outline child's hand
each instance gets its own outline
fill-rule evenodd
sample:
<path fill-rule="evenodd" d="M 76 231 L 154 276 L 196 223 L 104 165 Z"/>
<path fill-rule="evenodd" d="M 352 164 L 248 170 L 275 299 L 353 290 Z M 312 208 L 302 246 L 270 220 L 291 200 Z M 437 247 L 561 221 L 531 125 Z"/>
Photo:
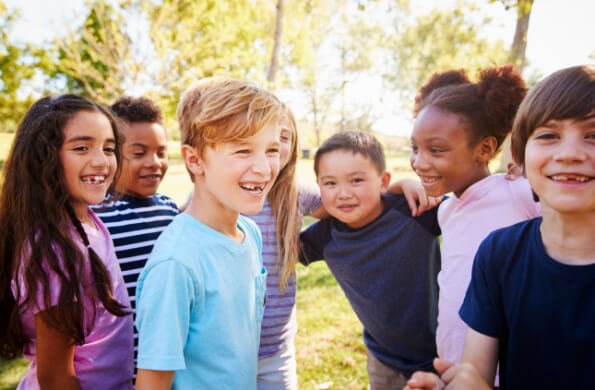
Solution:
<path fill-rule="evenodd" d="M 425 190 L 419 181 L 411 179 L 403 179 L 398 182 L 411 210 L 412 216 L 419 216 L 424 212 L 437 206 L 443 198 L 439 197 L 428 196 L 425 191 Z"/>
<path fill-rule="evenodd" d="M 402 389 L 405 390 L 421 389 L 426 390 L 441 390 L 445 388 L 445 385 L 435 373 L 428 372 L 416 371 L 407 382 L 407 385 Z"/>
<path fill-rule="evenodd" d="M 461 364 L 451 367 L 443 373 L 441 379 L 447 385 L 445 389 L 462 390 L 490 390 L 492 389 L 481 376 L 475 366 L 469 363 L 461 363 Z"/>

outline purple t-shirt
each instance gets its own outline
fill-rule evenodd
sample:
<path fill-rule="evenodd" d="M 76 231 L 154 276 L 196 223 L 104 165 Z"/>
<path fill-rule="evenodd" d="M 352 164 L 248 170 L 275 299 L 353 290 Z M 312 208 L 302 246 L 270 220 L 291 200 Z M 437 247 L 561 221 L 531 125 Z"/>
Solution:
<path fill-rule="evenodd" d="M 95 308 L 95 321 L 93 322 L 93 310 L 84 310 L 84 327 L 91 330 L 85 336 L 85 344 L 75 346 L 74 357 L 74 366 L 77 379 L 83 389 L 132 389 L 133 361 L 133 334 L 132 315 L 117 317 L 106 310 L 99 300 Z M 114 251 L 111 238 L 103 224 L 90 210 L 89 214 L 99 229 L 97 230 L 83 225 L 91 246 L 103 261 L 111 276 L 114 299 L 130 308 L 128 296 Z M 32 361 L 28 370 L 17 389 L 39 389 L 36 370 L 36 348 L 35 315 L 49 308 L 45 306 L 41 288 L 39 292 L 31 310 L 20 311 L 21 321 L 27 341 L 24 350 L 25 357 Z M 54 287 L 51 291 L 51 306 L 57 304 L 60 290 Z M 59 278 L 48 269 L 51 285 L 57 284 Z M 21 291 L 26 290 L 23 281 L 20 277 L 18 283 Z M 85 297 L 85 307 L 90 308 L 89 299 Z M 92 280 L 92 276 L 88 268 L 87 280 Z M 86 253 L 86 249 L 80 241 L 80 248 Z M 16 285 L 13 279 L 13 293 L 16 293 Z M 77 238 L 77 233 L 73 229 L 73 235 Z"/>
<path fill-rule="evenodd" d="M 297 330 L 297 323 L 295 319 L 296 287 L 296 281 L 294 276 L 287 281 L 288 289 L 282 292 L 279 286 L 280 270 L 275 267 L 277 255 L 276 230 L 276 222 L 268 200 L 265 200 L 263 208 L 259 214 L 247 216 L 257 223 L 261 231 L 263 241 L 262 258 L 268 273 L 267 280 L 266 303 L 261 329 L 261 334 L 259 352 L 259 358 L 271 355 L 279 351 L 283 344 L 291 342 Z M 301 215 L 310 215 L 322 205 L 318 185 L 300 184 L 298 194 L 298 210 Z M 299 224 L 301 225 L 301 218 Z"/>

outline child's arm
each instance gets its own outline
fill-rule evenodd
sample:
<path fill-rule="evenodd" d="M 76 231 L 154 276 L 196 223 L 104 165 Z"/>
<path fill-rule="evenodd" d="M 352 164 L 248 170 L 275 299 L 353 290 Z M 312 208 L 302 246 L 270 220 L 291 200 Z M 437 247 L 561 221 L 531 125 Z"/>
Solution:
<path fill-rule="evenodd" d="M 37 360 L 37 377 L 40 387 L 44 389 L 75 389 L 80 390 L 81 387 L 76 377 L 74 366 L 74 349 L 75 347 L 73 339 L 58 331 L 49 325 L 48 316 L 48 311 L 51 310 L 55 311 L 59 309 L 55 307 L 46 311 L 40 312 L 35 315 L 35 321 Z"/>
<path fill-rule="evenodd" d="M 175 371 L 159 371 L 155 370 L 139 369 L 137 374 L 136 385 L 136 390 L 163 390 L 170 389 L 173 383 Z"/>
<path fill-rule="evenodd" d="M 488 383 L 494 384 L 498 360 L 498 339 L 496 338 L 485 335 L 476 331 L 468 326 L 466 335 L 464 348 L 461 363 L 470 363 L 476 368 L 483 379 Z"/>
<path fill-rule="evenodd" d="M 412 215 L 413 216 L 419 216 L 424 212 L 437 206 L 442 201 L 442 197 L 436 197 L 428 196 L 420 182 L 412 179 L 402 179 L 390 185 L 387 191 L 388 193 L 397 194 L 403 194 L 408 202 Z"/>

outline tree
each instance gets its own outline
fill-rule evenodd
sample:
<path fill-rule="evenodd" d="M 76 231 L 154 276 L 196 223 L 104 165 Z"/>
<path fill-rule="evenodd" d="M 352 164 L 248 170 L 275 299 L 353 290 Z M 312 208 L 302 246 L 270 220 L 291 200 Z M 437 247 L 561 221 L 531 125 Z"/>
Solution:
<path fill-rule="evenodd" d="M 64 77 L 68 90 L 94 100 L 101 104 L 111 104 L 117 97 L 121 96 L 128 86 L 138 81 L 145 68 L 134 56 L 130 37 L 121 26 L 125 26 L 125 19 L 122 11 L 109 5 L 103 0 L 98 0 L 93 2 L 88 2 L 89 12 L 82 26 L 65 37 L 55 39 L 54 43 L 58 50 L 56 63 L 51 75 L 55 77 Z"/>
<path fill-rule="evenodd" d="M 22 96 L 25 92 L 21 89 L 34 77 L 36 68 L 40 61 L 39 57 L 36 56 L 38 50 L 28 45 L 19 45 L 11 42 L 10 32 L 14 22 L 20 15 L 15 11 L 9 12 L 4 3 L 0 0 L 0 118 L 2 118 L 2 126 L 0 131 L 7 132 L 11 132 L 15 131 L 18 124 L 28 108 L 33 102 L 34 98 L 29 94 Z"/>
<path fill-rule="evenodd" d="M 429 15 L 419 16 L 409 24 L 404 24 L 400 31 L 396 31 L 390 42 L 388 53 L 391 68 L 385 75 L 385 79 L 399 92 L 405 107 L 411 108 L 415 94 L 421 85 L 427 81 L 433 73 L 444 71 L 450 69 L 466 69 L 472 73 L 477 70 L 495 64 L 505 63 L 509 54 L 502 41 L 491 42 L 479 35 L 479 27 L 490 22 L 490 18 L 484 18 L 482 23 L 473 23 L 470 14 L 478 11 L 469 3 L 459 3 L 455 10 L 444 10 L 434 9 Z"/>
<path fill-rule="evenodd" d="M 278 0 L 276 8 L 276 19 L 274 40 L 272 54 L 268 72 L 267 76 L 267 80 L 271 89 L 275 90 L 275 84 L 276 76 L 279 65 L 279 53 L 281 48 L 282 34 L 283 21 L 284 7 L 284 0 Z"/>

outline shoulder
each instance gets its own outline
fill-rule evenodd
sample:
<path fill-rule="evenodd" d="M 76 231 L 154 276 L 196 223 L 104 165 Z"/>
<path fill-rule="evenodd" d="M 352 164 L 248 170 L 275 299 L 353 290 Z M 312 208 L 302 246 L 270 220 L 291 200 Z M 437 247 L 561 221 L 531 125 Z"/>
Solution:
<path fill-rule="evenodd" d="M 159 204 L 168 206 L 177 211 L 179 210 L 177 205 L 174 200 L 167 196 L 162 194 L 157 193 L 153 195 L 153 198 L 156 204 Z"/>
<path fill-rule="evenodd" d="M 385 209 L 396 210 L 403 219 L 403 221 L 409 221 L 414 222 L 424 229 L 432 235 L 437 236 L 441 234 L 437 216 L 438 210 L 438 206 L 426 211 L 421 215 L 413 217 L 406 198 L 401 194 L 384 194 L 383 198 L 385 202 Z"/>
<path fill-rule="evenodd" d="M 317 184 L 311 183 L 298 183 L 298 206 L 300 213 L 304 215 L 308 215 L 312 213 L 322 206 L 322 202 L 319 188 Z"/>
<path fill-rule="evenodd" d="M 539 240 L 536 240 L 540 237 L 539 228 L 542 219 L 539 217 L 533 219 L 520 222 L 504 228 L 498 229 L 492 232 L 482 241 L 477 252 L 476 261 L 480 262 L 484 262 L 486 266 L 492 267 L 496 270 L 503 270 L 508 263 L 518 262 L 519 254 L 532 251 Z"/>

